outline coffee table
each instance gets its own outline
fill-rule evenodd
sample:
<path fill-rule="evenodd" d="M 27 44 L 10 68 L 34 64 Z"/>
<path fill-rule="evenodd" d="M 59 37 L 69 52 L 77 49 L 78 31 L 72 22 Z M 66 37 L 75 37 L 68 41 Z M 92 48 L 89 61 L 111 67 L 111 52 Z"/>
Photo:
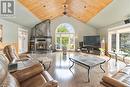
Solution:
<path fill-rule="evenodd" d="M 52 61 L 53 60 L 44 55 L 35 54 L 31 54 L 32 60 L 33 61 L 37 61 L 41 63 L 43 65 L 44 69 L 48 71 L 51 66 Z"/>
<path fill-rule="evenodd" d="M 100 65 L 100 67 L 103 71 L 105 74 L 105 70 L 102 68 L 102 64 L 106 62 L 105 61 L 107 60 L 96 57 L 92 56 L 88 55 L 90 56 L 86 55 L 87 56 L 74 56 L 73 58 L 69 58 L 69 60 L 73 63 L 72 66 L 70 66 L 69 70 L 70 68 L 70 71 L 74 64 L 77 64 L 87 69 L 88 71 L 88 82 L 90 82 L 90 76 L 89 78 L 90 69 L 94 68 L 95 66 Z"/>

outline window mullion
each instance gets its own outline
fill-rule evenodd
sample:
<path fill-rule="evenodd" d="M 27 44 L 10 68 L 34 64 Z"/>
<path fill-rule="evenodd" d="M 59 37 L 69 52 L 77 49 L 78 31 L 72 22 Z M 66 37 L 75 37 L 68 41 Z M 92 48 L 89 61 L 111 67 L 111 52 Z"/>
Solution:
<path fill-rule="evenodd" d="M 119 41 L 120 37 L 119 39 L 119 33 L 116 33 L 116 51 L 118 52 L 120 49 L 120 39 Z"/>

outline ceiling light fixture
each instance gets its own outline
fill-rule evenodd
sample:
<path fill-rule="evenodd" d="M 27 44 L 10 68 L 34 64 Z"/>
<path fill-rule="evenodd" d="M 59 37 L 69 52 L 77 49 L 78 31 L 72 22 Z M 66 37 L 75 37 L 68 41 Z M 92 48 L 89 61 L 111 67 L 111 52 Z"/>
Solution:
<path fill-rule="evenodd" d="M 67 13 L 67 0 L 66 0 L 64 4 L 64 10 L 63 14 L 66 15 Z"/>
<path fill-rule="evenodd" d="M 64 10 L 63 14 L 66 15 L 67 13 L 66 9 L 67 11 L 66 6 L 67 5 L 64 5 Z"/>
<path fill-rule="evenodd" d="M 43 7 L 46 7 L 46 5 L 43 5 Z"/>

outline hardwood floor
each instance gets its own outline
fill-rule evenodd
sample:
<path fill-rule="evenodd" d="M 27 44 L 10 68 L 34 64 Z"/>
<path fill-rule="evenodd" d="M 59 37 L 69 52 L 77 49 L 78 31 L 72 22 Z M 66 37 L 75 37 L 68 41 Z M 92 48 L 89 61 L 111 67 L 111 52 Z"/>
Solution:
<path fill-rule="evenodd" d="M 84 68 L 78 65 L 75 65 L 72 69 L 72 73 L 69 69 L 69 67 L 73 64 L 71 63 L 73 62 L 69 61 L 69 57 L 73 57 L 73 56 L 78 54 L 74 52 L 70 52 L 65 56 L 64 57 L 62 52 L 54 52 L 56 53 L 47 54 L 47 56 L 53 60 L 53 62 L 51 68 L 49 69 L 49 73 L 51 74 L 53 78 L 57 80 L 59 83 L 59 87 L 104 87 L 104 86 L 100 84 L 101 79 L 104 74 L 111 74 L 111 75 L 115 73 L 120 69 L 124 67 L 125 65 L 124 63 L 119 61 L 117 62 L 117 66 L 115 66 L 115 61 L 116 60 L 112 59 L 108 62 L 107 61 L 104 65 L 103 63 L 103 68 L 105 69 L 106 73 L 102 73 L 104 72 L 99 68 L 101 67 L 98 66 L 90 70 L 90 81 L 88 84 L 87 79 L 87 70 Z M 106 57 L 100 57 L 105 59 L 108 60 L 108 58 Z M 88 54 L 84 54 L 82 55 L 86 55 Z M 92 56 L 94 56 L 93 54 Z"/>

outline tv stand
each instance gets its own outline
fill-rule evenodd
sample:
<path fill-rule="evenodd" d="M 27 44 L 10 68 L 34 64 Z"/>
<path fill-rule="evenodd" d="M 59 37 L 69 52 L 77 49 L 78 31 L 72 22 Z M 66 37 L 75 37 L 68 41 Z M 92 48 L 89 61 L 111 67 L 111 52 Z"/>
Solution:
<path fill-rule="evenodd" d="M 86 50 L 83 50 L 83 51 L 86 51 L 88 53 L 100 54 L 99 48 L 100 48 L 100 46 L 94 46 L 94 45 L 86 45 L 81 48 Z M 82 51 L 82 50 L 81 51 Z"/>

